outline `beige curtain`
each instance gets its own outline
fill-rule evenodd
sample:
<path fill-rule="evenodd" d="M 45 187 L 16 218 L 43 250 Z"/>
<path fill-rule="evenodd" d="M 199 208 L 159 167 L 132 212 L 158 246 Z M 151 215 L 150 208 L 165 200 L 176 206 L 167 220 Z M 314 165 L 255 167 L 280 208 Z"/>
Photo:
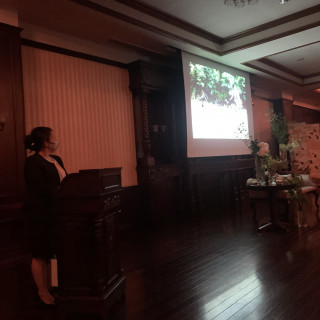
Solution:
<path fill-rule="evenodd" d="M 131 94 L 129 90 L 129 75 L 126 69 L 103 64 L 29 47 L 23 45 L 22 52 L 26 130 L 28 134 L 34 126 L 47 126 L 52 127 L 60 143 L 57 154 L 61 156 L 68 172 L 77 172 L 81 169 L 86 169 L 116 167 L 122 167 L 122 180 L 123 186 L 137 185 L 133 111 Z"/>

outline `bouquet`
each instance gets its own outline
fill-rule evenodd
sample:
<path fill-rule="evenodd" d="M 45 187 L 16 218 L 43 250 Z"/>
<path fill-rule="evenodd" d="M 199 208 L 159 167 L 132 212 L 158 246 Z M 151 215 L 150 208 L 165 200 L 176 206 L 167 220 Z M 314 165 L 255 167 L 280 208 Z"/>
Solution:
<path fill-rule="evenodd" d="M 248 147 L 253 155 L 263 157 L 269 154 L 269 144 L 265 142 L 260 142 L 256 139 L 252 139 L 248 141 L 250 142 L 249 143 Z"/>

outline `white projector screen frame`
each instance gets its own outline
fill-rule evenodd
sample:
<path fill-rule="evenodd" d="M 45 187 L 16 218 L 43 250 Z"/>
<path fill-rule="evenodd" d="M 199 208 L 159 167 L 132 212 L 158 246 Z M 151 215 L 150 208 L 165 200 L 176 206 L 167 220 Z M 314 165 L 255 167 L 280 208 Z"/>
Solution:
<path fill-rule="evenodd" d="M 249 154 L 250 152 L 244 141 L 253 135 L 254 130 L 253 125 L 252 106 L 249 74 L 243 71 L 229 67 L 182 51 L 182 57 L 185 91 L 187 126 L 187 157 L 200 157 L 238 155 Z M 200 87 L 195 89 L 195 81 L 191 79 L 191 68 L 199 70 L 209 70 L 209 76 L 213 73 L 218 75 L 219 88 L 221 85 L 221 81 L 228 81 L 229 87 L 222 85 L 224 92 L 223 98 L 216 98 L 222 101 L 219 105 L 208 102 L 208 96 Z M 240 90 L 235 84 L 231 90 L 230 83 L 235 83 L 239 78 L 243 89 Z M 232 97 L 232 104 L 226 105 L 225 101 L 231 102 L 230 93 Z M 208 73 L 203 78 L 208 79 Z M 238 130 L 243 127 L 242 133 Z M 216 128 L 218 130 L 210 130 Z"/>

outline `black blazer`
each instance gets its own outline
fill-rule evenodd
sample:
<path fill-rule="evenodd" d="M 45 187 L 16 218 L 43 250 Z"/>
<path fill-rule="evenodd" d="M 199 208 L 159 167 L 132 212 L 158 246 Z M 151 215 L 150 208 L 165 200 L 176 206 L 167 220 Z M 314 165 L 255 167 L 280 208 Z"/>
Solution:
<path fill-rule="evenodd" d="M 52 191 L 60 185 L 60 179 L 59 174 L 54 164 L 46 160 L 41 156 L 37 153 L 34 154 L 26 159 L 24 169 L 24 173 L 26 185 L 26 197 L 24 205 L 25 209 L 30 208 L 51 207 L 52 203 Z M 59 164 L 65 170 L 63 163 L 60 157 L 53 155 L 51 155 Z"/>

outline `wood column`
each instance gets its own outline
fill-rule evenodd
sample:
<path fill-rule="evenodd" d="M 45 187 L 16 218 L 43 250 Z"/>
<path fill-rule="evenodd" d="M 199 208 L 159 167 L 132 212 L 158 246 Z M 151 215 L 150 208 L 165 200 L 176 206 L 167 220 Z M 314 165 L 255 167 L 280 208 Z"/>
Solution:
<path fill-rule="evenodd" d="M 137 61 L 129 64 L 130 84 L 130 88 L 133 94 L 133 102 L 135 121 L 135 131 L 137 158 L 137 173 L 139 186 L 143 200 L 143 208 L 140 214 L 143 220 L 153 220 L 160 217 L 171 215 L 179 210 L 182 194 L 182 178 L 184 174 L 183 166 L 178 162 L 177 147 L 177 127 L 175 123 L 176 113 L 176 99 L 173 92 L 179 93 L 179 89 L 176 88 L 176 78 L 177 71 L 171 68 L 154 65 L 141 61 Z"/>
<path fill-rule="evenodd" d="M 0 115 L 0 119 L 3 124 L 0 129 L 0 148 L 1 152 L 0 163 L 0 206 L 18 202 L 23 198 L 23 165 L 25 157 L 25 153 L 23 144 L 24 134 L 24 117 L 23 96 L 22 75 L 20 45 L 20 28 L 10 26 L 0 23 Z"/>
<path fill-rule="evenodd" d="M 0 319 L 15 318 L 18 309 L 19 299 L 23 299 L 26 306 L 30 303 L 32 286 L 30 267 L 30 258 L 28 245 L 26 224 L 21 210 L 24 190 L 23 168 L 25 157 L 25 152 L 23 143 L 25 130 L 24 121 L 23 91 L 20 46 L 20 28 L 0 23 L 0 142 L 1 153 L 0 160 L 0 284 Z"/>
<path fill-rule="evenodd" d="M 282 99 L 283 107 L 283 114 L 285 118 L 289 121 L 293 121 L 293 101 L 291 100 L 286 99 Z"/>
<path fill-rule="evenodd" d="M 133 90 L 134 102 L 135 127 L 136 143 L 137 161 L 138 165 L 145 166 L 153 166 L 155 163 L 154 158 L 151 154 L 151 144 L 149 128 L 148 111 L 148 95 L 149 91 L 145 89 L 141 89 L 137 90 Z"/>

